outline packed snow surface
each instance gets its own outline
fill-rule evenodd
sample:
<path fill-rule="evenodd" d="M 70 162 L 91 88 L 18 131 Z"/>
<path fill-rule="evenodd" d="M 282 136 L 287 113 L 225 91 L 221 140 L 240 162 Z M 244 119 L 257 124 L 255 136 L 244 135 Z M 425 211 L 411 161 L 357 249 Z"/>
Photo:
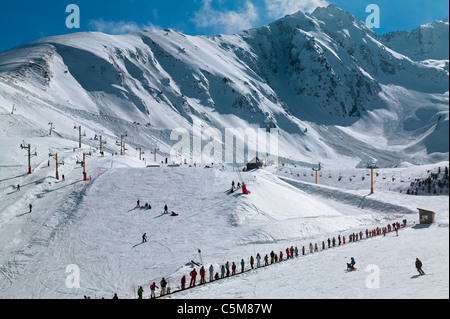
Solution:
<path fill-rule="evenodd" d="M 218 165 L 210 167 L 187 165 L 172 167 L 162 164 L 146 165 L 133 156 L 100 156 L 96 151 L 87 160 L 87 181 L 82 180 L 82 167 L 73 160 L 84 150 L 65 151 L 66 159 L 62 172 L 66 180 L 54 178 L 54 162 L 49 167 L 47 161 L 35 167 L 32 174 L 26 174 L 26 166 L 2 167 L 2 180 L 0 232 L 1 252 L 0 256 L 1 298 L 81 298 L 85 296 L 110 298 L 114 291 L 122 298 L 135 298 L 138 285 L 144 286 L 144 297 L 149 297 L 149 285 L 166 277 L 173 291 L 179 289 L 180 278 L 196 266 L 191 261 L 204 264 L 206 269 L 212 264 L 216 270 L 227 261 L 239 263 L 243 258 L 249 268 L 249 257 L 259 252 L 263 256 L 271 251 L 278 253 L 293 245 L 299 248 L 330 238 L 384 226 L 406 219 L 410 227 L 401 230 L 397 237 L 394 232 L 357 242 L 315 253 L 303 256 L 213 283 L 168 296 L 172 298 L 448 298 L 448 196 L 412 196 L 393 190 L 401 181 L 389 186 L 375 183 L 375 194 L 369 194 L 370 184 L 361 181 L 356 188 L 350 181 L 353 175 L 343 177 L 339 188 L 331 185 L 329 176 L 320 176 L 318 185 L 288 172 L 301 169 L 295 167 L 283 166 L 238 173 L 232 165 Z M 436 211 L 436 222 L 428 227 L 411 226 L 418 222 L 417 207 Z M 245 183 L 250 194 L 244 195 L 240 189 L 228 195 L 232 180 Z M 433 166 L 409 167 L 408 172 L 416 175 L 449 163 L 444 162 Z M 418 277 L 414 265 L 416 256 L 423 260 L 426 276 Z M 350 257 L 357 259 L 358 272 L 344 272 Z M 163 213 L 164 204 L 180 215 L 174 217 Z M 79 272 L 79 288 L 73 286 L 74 271 Z M 366 170 L 350 170 L 351 174 L 367 174 Z M 379 275 L 378 282 L 371 279 L 375 270 Z M 142 243 L 141 237 L 145 232 L 148 242 Z M 150 203 L 151 209 L 142 208 L 145 203 Z M 304 168 L 309 179 L 311 170 Z M 31 214 L 28 207 L 29 202 L 33 204 Z M 136 207 L 138 199 L 142 207 Z"/>

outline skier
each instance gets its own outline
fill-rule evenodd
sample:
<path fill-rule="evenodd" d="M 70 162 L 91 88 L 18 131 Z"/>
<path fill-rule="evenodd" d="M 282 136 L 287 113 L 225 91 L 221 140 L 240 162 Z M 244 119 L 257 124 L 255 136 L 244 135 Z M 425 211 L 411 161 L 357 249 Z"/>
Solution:
<path fill-rule="evenodd" d="M 206 283 L 205 278 L 205 272 L 206 272 L 204 268 L 204 266 L 202 266 L 200 270 L 200 274 L 201 278 L 200 280 L 200 284 Z"/>
<path fill-rule="evenodd" d="M 185 288 L 186 281 L 186 277 L 184 274 L 183 277 L 181 279 L 181 289 L 184 290 Z"/>
<path fill-rule="evenodd" d="M 151 293 L 151 297 L 149 298 L 155 298 L 155 289 L 158 288 L 159 288 L 154 281 L 150 286 Z"/>
<path fill-rule="evenodd" d="M 416 257 L 415 266 L 418 271 L 420 275 L 425 275 L 424 271 L 422 269 L 422 262 L 417 258 Z"/>
<path fill-rule="evenodd" d="M 143 290 L 142 286 L 139 286 L 138 293 L 138 299 L 142 299 L 142 295 L 144 290 Z"/>
<path fill-rule="evenodd" d="M 221 267 L 221 274 L 220 278 L 224 278 L 225 274 L 225 268 L 223 264 Z"/>
<path fill-rule="evenodd" d="M 161 289 L 160 296 L 161 296 L 165 295 L 166 291 L 166 288 L 167 282 L 164 277 L 163 277 L 160 283 L 161 287 Z"/>
<path fill-rule="evenodd" d="M 145 232 L 142 236 L 142 243 L 147 242 L 147 237 Z"/>
<path fill-rule="evenodd" d="M 195 269 L 195 267 L 190 273 L 191 276 L 190 287 L 195 287 L 195 285 L 197 273 Z"/>
<path fill-rule="evenodd" d="M 210 282 L 213 281 L 214 269 L 213 265 L 211 264 L 209 268 L 209 271 L 210 275 L 209 280 Z"/>

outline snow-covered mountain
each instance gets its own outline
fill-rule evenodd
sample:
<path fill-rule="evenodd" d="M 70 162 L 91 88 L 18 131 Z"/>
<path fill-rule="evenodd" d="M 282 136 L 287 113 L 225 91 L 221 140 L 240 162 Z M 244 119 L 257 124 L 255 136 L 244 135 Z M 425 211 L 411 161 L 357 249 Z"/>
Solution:
<path fill-rule="evenodd" d="M 283 251 L 288 247 L 320 243 L 330 237 L 373 229 L 407 219 L 409 227 L 393 233 L 313 253 L 170 296 L 168 298 L 448 298 L 449 215 L 448 186 L 449 127 L 448 54 L 422 56 L 416 52 L 442 52 L 447 43 L 439 41 L 443 26 L 448 38 L 448 24 L 433 23 L 428 26 L 434 49 L 426 42 L 422 51 L 407 51 L 415 45 L 408 35 L 388 42 L 387 37 L 378 37 L 359 20 L 333 5 L 307 14 L 295 13 L 266 26 L 237 34 L 212 37 L 188 36 L 171 29 L 114 36 L 98 33 L 82 33 L 45 38 L 0 54 L 0 298 L 56 298 L 109 297 L 115 291 L 122 298 L 136 298 L 136 287 L 143 284 L 146 298 L 150 283 L 166 278 L 173 289 L 178 289 L 181 277 L 189 274 L 197 261 L 216 269 L 226 262 L 245 260 L 247 269 L 250 255 Z M 279 129 L 277 148 L 267 150 L 278 155 L 279 162 L 268 162 L 264 169 L 242 172 L 242 159 L 219 166 L 210 151 L 222 149 L 224 129 Z M 192 144 L 205 142 L 201 164 L 176 145 L 186 131 Z M 436 222 L 428 227 L 418 226 L 417 207 L 435 211 Z M 370 188 L 367 162 L 377 162 L 373 194 L 368 194 Z M 228 192 L 232 181 L 245 182 L 250 193 Z M 354 255 L 359 269 L 356 273 L 345 273 L 345 262 Z M 413 266 L 416 256 L 422 259 L 427 276 L 418 276 Z M 316 184 L 311 165 L 322 163 Z M 180 215 L 172 217 L 162 211 L 165 204 Z M 121 135 L 125 144 L 125 156 L 119 156 Z M 368 278 L 378 274 L 380 278 L 368 284 Z M 142 234 L 147 233 L 148 243 L 141 243 Z M 58 163 L 59 175 L 57 179 L 54 164 Z M 209 149 L 214 138 L 218 145 Z M 153 208 L 142 208 L 147 201 Z M 169 165 L 186 161 L 188 165 Z M 28 172 L 28 154 L 32 173 Z M 196 138 L 201 130 L 203 141 Z"/>
<path fill-rule="evenodd" d="M 312 14 L 294 13 L 265 27 L 248 30 L 236 35 L 210 37 L 184 35 L 174 30 L 145 31 L 116 36 L 99 33 L 82 33 L 46 38 L 0 54 L 1 109 L 10 114 L 13 105 L 41 130 L 47 130 L 49 121 L 54 122 L 60 135 L 67 139 L 76 139 L 72 129 L 64 132 L 59 127 L 82 121 L 84 129 L 92 135 L 102 133 L 113 140 L 128 132 L 128 145 L 153 149 L 158 144 L 167 155 L 173 142 L 168 139 L 170 130 L 181 127 L 191 130 L 194 120 L 200 120 L 203 128 L 278 128 L 280 157 L 307 163 L 323 162 L 332 165 L 339 158 L 351 157 L 362 167 L 368 161 L 378 161 L 388 167 L 404 161 L 416 163 L 448 159 L 448 22 L 436 22 L 425 26 L 428 42 L 422 39 L 415 47 L 416 30 L 408 36 L 393 36 L 377 37 L 362 21 L 333 5 L 315 10 Z M 432 46 L 432 51 L 425 61 L 417 60 L 418 52 L 430 52 Z M 401 49 L 414 47 L 416 51 Z"/>

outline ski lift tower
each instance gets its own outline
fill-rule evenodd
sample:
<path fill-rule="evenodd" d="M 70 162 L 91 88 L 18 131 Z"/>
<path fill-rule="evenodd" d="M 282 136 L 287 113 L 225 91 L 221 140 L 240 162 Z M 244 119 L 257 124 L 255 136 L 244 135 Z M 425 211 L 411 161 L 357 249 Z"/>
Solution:
<path fill-rule="evenodd" d="M 32 173 L 31 166 L 31 156 L 37 156 L 37 153 L 35 149 L 33 153 L 31 153 L 31 148 L 30 144 L 25 143 L 25 141 L 23 141 L 21 145 L 20 143 L 20 148 L 22 149 L 26 149 L 28 152 L 28 174 L 30 174 Z"/>
<path fill-rule="evenodd" d="M 313 166 L 312 169 L 314 172 L 315 170 L 315 182 L 317 185 L 317 172 L 321 170 L 321 165 L 319 161 L 319 164 L 317 166 Z"/>
<path fill-rule="evenodd" d="M 373 188 L 373 169 L 376 169 L 377 167 L 376 163 L 368 163 L 367 166 L 367 168 L 371 169 L 371 190 L 370 194 L 373 194 L 374 193 Z"/>

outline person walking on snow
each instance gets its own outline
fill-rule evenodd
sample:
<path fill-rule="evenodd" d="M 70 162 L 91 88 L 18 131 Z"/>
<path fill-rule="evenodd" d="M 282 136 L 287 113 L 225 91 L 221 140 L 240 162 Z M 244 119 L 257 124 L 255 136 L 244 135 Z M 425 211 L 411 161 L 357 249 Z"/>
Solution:
<path fill-rule="evenodd" d="M 158 288 L 159 288 L 154 281 L 150 286 L 151 293 L 151 297 L 150 297 L 151 299 L 156 297 L 155 293 L 155 289 Z"/>
<path fill-rule="evenodd" d="M 29 207 L 29 213 L 33 212 L 32 211 L 32 205 L 30 202 Z"/>
<path fill-rule="evenodd" d="M 425 275 L 424 271 L 422 269 L 422 262 L 417 258 L 416 257 L 415 266 L 418 271 L 420 275 Z"/>
<path fill-rule="evenodd" d="M 220 278 L 224 278 L 225 274 L 225 268 L 223 264 L 221 267 L 221 274 Z"/>
<path fill-rule="evenodd" d="M 243 274 L 244 270 L 245 266 L 244 268 L 245 264 L 244 259 L 241 259 L 241 271 Z"/>
<path fill-rule="evenodd" d="M 147 237 L 145 232 L 142 236 L 142 243 L 147 242 Z"/>
<path fill-rule="evenodd" d="M 235 275 L 236 273 L 236 266 L 235 262 L 232 262 L 232 275 Z"/>
<path fill-rule="evenodd" d="M 167 204 L 165 204 L 164 209 L 164 214 L 168 214 L 168 209 Z"/>
<path fill-rule="evenodd" d="M 251 255 L 250 260 L 251 269 L 254 269 L 254 257 L 252 256 Z"/>

